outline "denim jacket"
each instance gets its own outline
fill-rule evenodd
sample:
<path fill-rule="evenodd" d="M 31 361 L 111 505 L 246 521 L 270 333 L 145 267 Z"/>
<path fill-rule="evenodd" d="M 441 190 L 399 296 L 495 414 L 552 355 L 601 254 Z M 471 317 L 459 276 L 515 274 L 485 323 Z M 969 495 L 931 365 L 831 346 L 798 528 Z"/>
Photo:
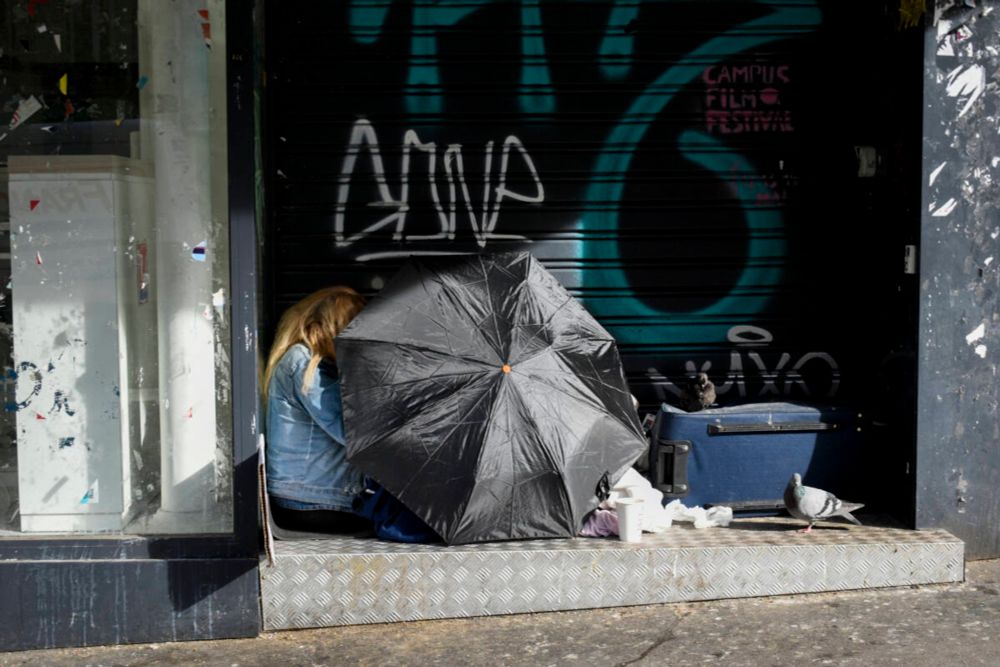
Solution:
<path fill-rule="evenodd" d="M 363 473 L 347 461 L 342 418 L 341 396 L 336 364 L 325 359 L 319 364 L 308 392 L 302 392 L 303 377 L 311 356 L 309 349 L 302 343 L 290 348 L 282 357 L 275 368 L 269 385 L 267 420 L 267 484 L 269 494 L 285 499 L 342 511 L 351 511 L 353 499 L 363 490 Z"/>

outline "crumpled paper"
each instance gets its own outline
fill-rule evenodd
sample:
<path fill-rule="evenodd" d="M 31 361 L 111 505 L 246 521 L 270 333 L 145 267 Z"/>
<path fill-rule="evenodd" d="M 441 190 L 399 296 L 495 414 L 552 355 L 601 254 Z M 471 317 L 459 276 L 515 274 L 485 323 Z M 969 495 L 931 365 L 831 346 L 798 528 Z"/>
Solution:
<path fill-rule="evenodd" d="M 712 527 L 728 527 L 734 517 L 730 507 L 718 506 L 707 509 L 700 507 L 689 508 L 683 505 L 680 500 L 674 500 L 663 507 L 663 494 L 652 486 L 650 482 L 634 469 L 629 469 L 612 489 L 608 498 L 599 505 L 600 509 L 615 509 L 617 499 L 622 497 L 639 498 L 643 500 L 641 518 L 642 532 L 657 533 L 663 532 L 671 527 L 674 521 L 693 523 L 695 528 L 700 529 Z"/>
<path fill-rule="evenodd" d="M 685 522 L 693 522 L 694 527 L 698 529 L 712 527 L 728 527 L 733 519 L 733 513 L 731 507 L 715 506 L 707 509 L 700 507 L 687 508 L 678 500 L 674 500 L 663 509 L 671 515 L 674 521 Z"/>

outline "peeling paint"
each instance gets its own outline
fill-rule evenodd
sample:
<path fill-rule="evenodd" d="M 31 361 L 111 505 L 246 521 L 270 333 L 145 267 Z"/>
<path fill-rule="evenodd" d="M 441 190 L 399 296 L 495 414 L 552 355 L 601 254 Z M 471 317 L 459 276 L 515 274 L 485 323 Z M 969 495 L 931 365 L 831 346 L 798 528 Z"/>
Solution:
<path fill-rule="evenodd" d="M 966 97 L 966 102 L 959 113 L 959 117 L 964 116 L 984 91 L 986 87 L 986 72 L 984 67 L 978 64 L 965 67 L 959 66 L 949 73 L 947 79 L 946 94 L 951 97 Z"/>
<path fill-rule="evenodd" d="M 969 481 L 964 477 L 963 469 L 953 470 L 955 482 L 957 511 L 960 513 L 966 513 L 967 497 L 969 489 Z"/>
<path fill-rule="evenodd" d="M 967 553 L 989 558 L 1000 553 L 1000 533 L 996 505 L 983 501 L 985 490 L 995 488 L 997 434 L 1000 430 L 1000 367 L 991 351 L 996 327 L 1000 326 L 998 255 L 1000 232 L 995 209 L 1000 193 L 1000 108 L 995 104 L 1000 78 L 1000 12 L 988 11 L 1000 3 L 968 0 L 939 0 L 932 5 L 940 21 L 933 24 L 939 34 L 937 55 L 932 48 L 925 51 L 923 130 L 924 198 L 921 234 L 922 254 L 920 373 L 926 380 L 918 390 L 917 481 L 917 524 L 945 526 L 966 542 Z M 958 351 L 963 335 L 969 351 Z"/>
<path fill-rule="evenodd" d="M 935 217 L 944 217 L 950 215 L 959 202 L 955 198 L 951 198 L 944 204 L 937 209 L 933 211 L 932 215 Z"/>
<path fill-rule="evenodd" d="M 944 168 L 947 164 L 947 161 L 941 163 L 938 167 L 931 172 L 929 179 L 929 185 L 933 185 L 935 181 Z"/>

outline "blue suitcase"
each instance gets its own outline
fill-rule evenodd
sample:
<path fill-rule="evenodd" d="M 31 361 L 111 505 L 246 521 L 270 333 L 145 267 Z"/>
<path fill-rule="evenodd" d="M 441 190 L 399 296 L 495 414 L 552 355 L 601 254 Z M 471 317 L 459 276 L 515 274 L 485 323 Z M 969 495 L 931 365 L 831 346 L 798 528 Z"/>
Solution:
<path fill-rule="evenodd" d="M 775 513 L 783 507 L 782 495 L 792 473 L 801 473 L 805 484 L 825 489 L 844 499 L 864 503 L 866 481 L 862 476 L 862 443 L 859 414 L 848 409 L 775 402 L 718 408 L 689 413 L 664 403 L 650 432 L 649 469 L 652 483 L 665 494 L 665 502 L 680 498 L 685 505 L 728 505 L 738 512 Z"/>

